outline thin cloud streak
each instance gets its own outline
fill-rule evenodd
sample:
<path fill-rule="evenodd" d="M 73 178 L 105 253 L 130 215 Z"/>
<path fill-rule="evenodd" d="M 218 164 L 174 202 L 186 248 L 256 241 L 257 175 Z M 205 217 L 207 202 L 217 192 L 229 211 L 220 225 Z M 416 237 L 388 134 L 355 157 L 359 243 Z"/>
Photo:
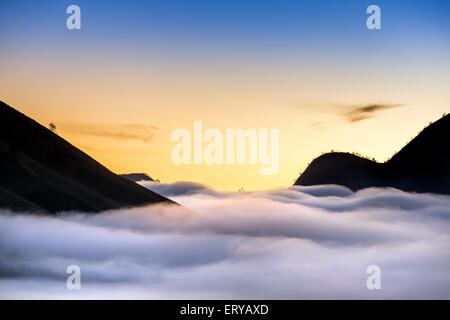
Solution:
<path fill-rule="evenodd" d="M 377 113 L 381 111 L 399 107 L 403 104 L 369 104 L 369 105 L 353 107 L 349 107 L 350 110 L 346 111 L 342 114 L 348 122 L 353 123 L 361 121 L 367 119 L 375 117 Z"/>
<path fill-rule="evenodd" d="M 155 131 L 160 128 L 154 126 L 138 124 L 67 124 L 63 129 L 69 132 L 80 134 L 113 139 L 124 141 L 129 140 L 135 140 L 142 141 L 146 143 L 150 143 L 153 139 L 155 134 Z"/>

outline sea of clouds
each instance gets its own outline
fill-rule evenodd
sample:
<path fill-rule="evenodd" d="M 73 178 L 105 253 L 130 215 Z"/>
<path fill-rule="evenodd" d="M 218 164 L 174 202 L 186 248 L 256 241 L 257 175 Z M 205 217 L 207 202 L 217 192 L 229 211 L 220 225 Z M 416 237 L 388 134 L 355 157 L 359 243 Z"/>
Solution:
<path fill-rule="evenodd" d="M 408 193 L 393 189 L 370 188 L 355 193 L 344 187 L 332 185 L 307 187 L 295 187 L 259 192 L 219 192 L 199 184 L 184 182 L 169 184 L 142 182 L 144 186 L 169 197 L 184 206 L 159 205 L 110 211 L 99 214 L 62 213 L 55 217 L 13 213 L 0 210 L 0 298 L 5 299 L 85 299 L 284 299 L 415 299 L 427 298 L 450 299 L 450 196 Z M 77 264 L 81 270 L 81 290 L 67 290 L 66 285 L 66 267 Z M 367 269 L 372 264 L 381 268 L 381 290 L 369 290 L 366 285 Z"/>

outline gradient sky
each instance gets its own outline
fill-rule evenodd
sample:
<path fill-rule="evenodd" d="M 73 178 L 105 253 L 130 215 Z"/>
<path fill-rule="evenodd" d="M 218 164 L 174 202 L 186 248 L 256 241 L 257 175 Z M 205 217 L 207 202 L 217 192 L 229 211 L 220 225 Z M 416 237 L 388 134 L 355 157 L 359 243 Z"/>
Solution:
<path fill-rule="evenodd" d="M 40 1 L 0 0 L 0 99 L 45 125 L 54 121 L 59 134 L 115 172 L 145 172 L 166 182 L 185 180 L 203 182 L 219 189 L 261 189 L 289 185 L 314 157 L 331 150 L 354 151 L 381 161 L 386 160 L 429 122 L 450 111 L 450 1 L 193 1 L 187 0 L 135 1 Z M 280 168 L 277 175 L 261 176 L 256 165 L 173 165 L 170 155 L 174 143 L 170 141 L 171 132 L 179 127 L 193 131 L 193 120 L 202 120 L 205 128 L 275 128 L 280 130 Z M 353 109 L 374 104 L 396 106 L 373 114 L 371 119 L 351 122 L 345 114 Z M 82 30 L 66 29 L 66 7 L 74 3 L 81 7 Z M 366 9 L 371 3 L 381 6 L 382 30 L 368 30 Z"/>

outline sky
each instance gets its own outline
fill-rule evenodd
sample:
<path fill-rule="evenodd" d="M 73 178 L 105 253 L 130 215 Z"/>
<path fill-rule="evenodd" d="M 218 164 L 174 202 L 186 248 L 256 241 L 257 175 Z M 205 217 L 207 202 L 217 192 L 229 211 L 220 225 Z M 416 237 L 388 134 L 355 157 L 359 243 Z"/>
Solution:
<path fill-rule="evenodd" d="M 51 122 L 56 123 L 57 133 L 116 173 L 144 172 L 164 182 L 191 181 L 203 183 L 220 190 L 259 190 L 290 185 L 311 160 L 322 153 L 332 150 L 355 152 L 384 162 L 426 125 L 450 110 L 450 1 L 211 1 L 168 0 L 164 1 L 44 1 L 0 0 L 0 99 L 46 126 Z M 260 166 L 249 164 L 224 165 L 174 164 L 170 154 L 176 142 L 170 141 L 173 130 L 184 128 L 192 132 L 195 120 L 202 121 L 204 128 L 229 129 L 279 129 L 279 171 L 272 175 L 260 175 Z M 66 7 L 76 3 L 81 9 L 81 30 L 68 30 Z M 381 30 L 368 30 L 366 7 L 376 3 L 381 9 Z"/>

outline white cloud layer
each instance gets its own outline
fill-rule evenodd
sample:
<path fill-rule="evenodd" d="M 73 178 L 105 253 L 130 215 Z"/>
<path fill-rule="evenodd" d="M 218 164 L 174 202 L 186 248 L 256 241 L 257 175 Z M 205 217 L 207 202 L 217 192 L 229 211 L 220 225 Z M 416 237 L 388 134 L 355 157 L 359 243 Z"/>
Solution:
<path fill-rule="evenodd" d="M 170 197 L 187 208 L 160 205 L 111 211 L 96 215 L 69 213 L 48 217 L 13 213 L 2 210 L 0 216 L 0 298 L 76 299 L 81 298 L 208 299 L 222 298 L 239 299 L 393 299 L 401 298 L 412 299 L 427 298 L 450 299 L 450 197 L 430 194 L 411 194 L 392 189 L 366 189 L 356 193 L 339 186 L 296 187 L 262 192 L 223 193 L 192 183 L 159 184 L 145 182 L 145 186 Z M 81 290 L 66 290 L 66 267 L 73 264 L 81 267 Z M 366 286 L 366 267 L 374 264 L 381 267 L 381 290 L 368 290 Z"/>

